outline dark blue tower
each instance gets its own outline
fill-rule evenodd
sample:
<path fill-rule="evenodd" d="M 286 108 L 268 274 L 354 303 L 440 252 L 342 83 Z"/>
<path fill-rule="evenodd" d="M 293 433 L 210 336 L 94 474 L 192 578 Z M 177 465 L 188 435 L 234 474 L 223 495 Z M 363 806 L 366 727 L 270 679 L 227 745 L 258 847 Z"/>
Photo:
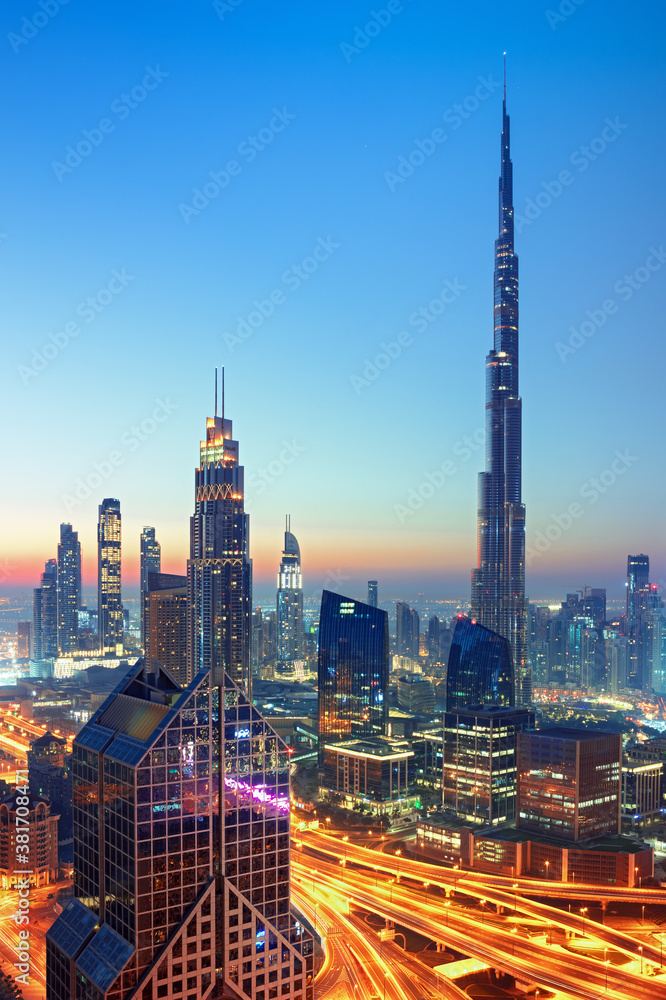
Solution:
<path fill-rule="evenodd" d="M 514 706 L 514 680 L 510 646 L 507 639 L 466 617 L 460 616 L 457 621 L 453 636 L 448 660 L 446 706 L 447 713 L 454 710 L 480 706 L 509 708 Z"/>
<path fill-rule="evenodd" d="M 494 346 L 486 358 L 486 468 L 479 476 L 478 525 L 478 566 L 472 575 L 472 615 L 482 624 L 510 641 L 515 672 L 516 704 L 527 704 L 532 694 L 527 657 L 527 606 L 525 596 L 525 509 L 521 497 L 522 461 L 522 401 L 519 394 L 518 281 L 518 258 L 514 251 L 513 175 L 510 154 L 510 121 L 506 108 L 506 77 L 505 73 L 499 190 L 499 232 L 495 244 L 494 292 Z"/>

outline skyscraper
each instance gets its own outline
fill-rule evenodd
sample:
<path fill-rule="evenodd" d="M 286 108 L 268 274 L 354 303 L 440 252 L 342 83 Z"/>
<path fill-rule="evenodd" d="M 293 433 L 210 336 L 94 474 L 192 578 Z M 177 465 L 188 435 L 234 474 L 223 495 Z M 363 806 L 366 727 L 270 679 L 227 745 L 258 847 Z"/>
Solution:
<path fill-rule="evenodd" d="M 145 595 L 142 629 L 144 636 L 144 652 L 146 663 L 154 667 L 154 661 L 166 668 L 177 682 L 184 686 L 189 680 L 187 672 L 187 577 L 150 571 L 147 575 L 147 591 Z"/>
<path fill-rule="evenodd" d="M 388 714 L 388 658 L 389 654 L 388 619 L 386 612 L 324 589 L 322 594 L 318 646 L 319 734 L 320 764 L 323 759 L 325 743 L 358 737 L 385 736 L 387 732 Z"/>
<path fill-rule="evenodd" d="M 367 602 L 371 607 L 378 608 L 378 581 L 372 580 L 368 582 L 368 598 Z"/>
<path fill-rule="evenodd" d="M 78 611 L 81 605 L 81 548 L 77 533 L 72 528 L 71 524 L 60 524 L 60 541 L 57 551 L 58 573 L 57 589 L 58 611 L 58 644 L 60 653 L 66 653 L 76 649 L 78 642 Z"/>
<path fill-rule="evenodd" d="M 495 243 L 494 298 L 494 345 L 486 359 L 486 468 L 479 476 L 478 521 L 478 567 L 472 573 L 472 616 L 483 625 L 510 640 L 514 664 L 517 704 L 530 702 L 531 688 L 527 654 L 527 607 L 525 597 L 525 510 L 521 495 L 522 436 L 521 421 L 522 401 L 519 394 L 518 284 L 518 259 L 514 251 L 514 221 L 512 164 L 510 156 L 510 120 L 506 110 L 506 84 L 505 80 L 501 145 L 501 172 L 499 180 L 499 233 Z"/>
<path fill-rule="evenodd" d="M 405 602 L 396 602 L 396 649 L 397 655 L 418 660 L 419 654 L 420 620 L 417 610 L 410 608 Z"/>
<path fill-rule="evenodd" d="M 643 554 L 633 556 L 629 555 L 627 561 L 627 595 L 625 625 L 627 642 L 626 687 L 644 690 L 648 685 L 648 645 L 644 640 L 647 616 L 649 609 L 649 557 Z"/>
<path fill-rule="evenodd" d="M 33 605 L 33 643 L 32 660 L 42 660 L 58 656 L 58 616 L 57 593 L 57 563 L 55 559 L 46 561 L 44 573 L 42 574 L 40 587 L 34 590 Z"/>
<path fill-rule="evenodd" d="M 140 582 L 141 616 L 141 642 L 144 649 L 146 641 L 145 628 L 146 609 L 148 590 L 148 573 L 159 573 L 161 566 L 161 547 L 155 536 L 155 527 L 144 526 L 140 536 Z"/>
<path fill-rule="evenodd" d="M 278 660 L 284 662 L 302 659 L 304 643 L 303 599 L 300 549 L 296 538 L 290 531 L 290 515 L 286 515 L 286 525 L 284 539 L 284 548 L 277 580 Z"/>
<path fill-rule="evenodd" d="M 450 648 L 447 672 L 447 711 L 477 706 L 487 706 L 514 707 L 513 671 L 509 641 L 502 636 L 462 615 L 457 620 Z"/>
<path fill-rule="evenodd" d="M 120 503 L 118 499 L 106 498 L 99 507 L 98 534 L 98 623 L 99 645 L 101 650 L 115 651 L 117 646 L 122 643 L 123 633 L 123 615 L 121 585 L 121 524 Z"/>
<path fill-rule="evenodd" d="M 74 895 L 47 934 L 47 1000 L 205 999 L 221 984 L 243 1000 L 258 1000 L 278 995 L 286 1000 L 311 1000 L 312 938 L 290 910 L 289 832 L 289 752 L 229 677 L 221 673 L 216 685 L 206 667 L 186 686 L 177 685 L 161 667 L 152 671 L 140 660 L 76 737 L 73 745 L 74 819 Z"/>
<path fill-rule="evenodd" d="M 249 556 L 249 522 L 244 510 L 244 469 L 239 464 L 238 442 L 232 439 L 232 422 L 217 413 L 206 422 L 206 439 L 200 442 L 200 463 L 195 472 L 195 511 L 190 521 L 190 558 L 187 565 L 188 591 L 188 676 L 195 677 L 202 668 L 211 670 L 213 684 L 222 685 L 225 672 L 251 697 L 251 672 L 250 668 L 251 564 Z M 224 392 L 222 409 L 224 415 Z"/>

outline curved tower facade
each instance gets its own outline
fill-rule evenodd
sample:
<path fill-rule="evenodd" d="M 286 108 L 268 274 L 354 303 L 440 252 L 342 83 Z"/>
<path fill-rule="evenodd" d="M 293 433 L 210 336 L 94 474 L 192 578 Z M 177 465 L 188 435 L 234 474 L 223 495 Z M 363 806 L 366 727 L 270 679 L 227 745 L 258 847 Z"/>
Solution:
<path fill-rule="evenodd" d="M 277 582 L 278 660 L 284 662 L 302 659 L 304 647 L 303 600 L 300 550 L 296 537 L 290 532 L 290 515 L 287 515 L 284 542 L 284 549 Z"/>
<path fill-rule="evenodd" d="M 532 696 L 527 654 L 527 604 L 525 596 L 525 510 L 521 493 L 522 439 L 522 401 L 519 394 L 518 283 L 518 258 L 514 251 L 513 175 L 510 154 L 510 121 L 506 108 L 506 89 L 505 85 L 501 142 L 501 171 L 499 181 L 499 232 L 495 244 L 494 292 L 494 345 L 486 359 L 486 468 L 479 476 L 478 520 L 478 565 L 472 576 L 472 615 L 481 624 L 507 638 L 511 645 L 515 674 L 516 704 L 527 704 Z"/>

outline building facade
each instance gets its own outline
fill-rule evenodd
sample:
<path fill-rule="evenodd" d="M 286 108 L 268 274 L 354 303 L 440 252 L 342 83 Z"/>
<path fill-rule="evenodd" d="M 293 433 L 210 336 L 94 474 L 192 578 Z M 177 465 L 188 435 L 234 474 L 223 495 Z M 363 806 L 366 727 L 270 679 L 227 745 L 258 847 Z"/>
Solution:
<path fill-rule="evenodd" d="M 448 711 L 478 705 L 508 707 L 514 706 L 514 683 L 510 644 L 506 638 L 470 619 L 461 615 L 457 620 L 450 647 L 447 672 L 447 690 L 446 705 Z"/>
<path fill-rule="evenodd" d="M 442 799 L 443 808 L 455 814 L 457 818 L 473 824 L 495 825 L 514 821 L 516 816 L 518 759 L 517 750 L 519 734 L 534 727 L 535 715 L 526 709 L 511 709 L 480 706 L 476 709 L 467 708 L 444 713 Z"/>
<path fill-rule="evenodd" d="M 304 654 L 304 634 L 302 581 L 300 548 L 297 539 L 290 531 L 290 515 L 287 515 L 282 558 L 277 580 L 278 587 L 276 604 L 278 627 L 278 660 L 283 663 L 302 659 Z"/>
<path fill-rule="evenodd" d="M 251 697 L 250 635 L 251 595 L 252 591 L 248 517 L 244 510 L 244 468 L 240 466 L 238 442 L 232 438 L 232 422 L 216 415 L 206 421 L 206 440 L 200 442 L 200 461 L 195 473 L 195 511 L 190 522 L 190 558 L 188 562 L 188 676 L 194 677 L 201 669 L 210 669 L 217 684 L 226 672 Z"/>
<path fill-rule="evenodd" d="M 478 517 L 478 566 L 472 573 L 472 617 L 486 627 L 508 639 L 510 643 L 515 672 L 516 704 L 525 705 L 531 701 L 530 675 L 527 654 L 527 604 L 525 596 L 525 508 L 522 502 L 522 402 L 519 392 L 519 341 L 518 258 L 514 250 L 513 174 L 510 153 L 510 121 L 506 108 L 506 88 L 505 84 L 501 144 L 501 170 L 499 182 L 499 233 L 495 243 L 494 298 L 494 345 L 486 360 L 486 468 L 479 476 Z"/>
<path fill-rule="evenodd" d="M 41 579 L 40 587 L 34 590 L 33 603 L 33 640 L 32 659 L 38 661 L 58 657 L 58 605 L 57 582 L 57 561 L 52 559 L 47 561 Z"/>
<path fill-rule="evenodd" d="M 430 681 L 417 674 L 408 674 L 407 676 L 399 678 L 397 682 L 398 702 L 399 706 L 406 711 L 414 714 L 431 715 L 435 713 L 435 696 L 433 687 Z"/>
<path fill-rule="evenodd" d="M 210 670 L 203 670 L 185 687 L 176 684 L 164 670 L 149 671 L 141 660 L 76 737 L 73 750 L 75 895 L 47 935 L 47 997 L 52 1000 L 112 1000 L 209 997 L 217 983 L 245 1000 L 269 1000 L 276 988 L 290 1000 L 307 1000 L 311 995 L 311 937 L 290 911 L 289 840 L 289 778 L 287 749 L 228 676 L 213 686 Z"/>
<path fill-rule="evenodd" d="M 419 807 L 420 798 L 415 785 L 415 754 L 407 740 L 371 738 L 327 745 L 324 750 L 320 789 L 320 796 L 350 809 L 362 808 L 376 816 L 401 816 Z"/>
<path fill-rule="evenodd" d="M 32 886 L 40 886 L 52 883 L 58 879 L 58 814 L 52 812 L 46 799 L 30 794 L 23 794 L 18 788 L 0 803 L 0 883 L 3 889 L 14 888 L 26 872 Z M 16 860 L 20 856 L 26 858 L 24 870 L 20 870 Z"/>
<path fill-rule="evenodd" d="M 397 602 L 396 607 L 396 655 L 418 661 L 419 655 L 420 620 L 417 611 L 404 602 Z"/>
<path fill-rule="evenodd" d="M 620 833 L 622 737 L 618 734 L 559 728 L 520 733 L 518 741 L 518 807 L 517 826 L 523 831 L 575 842 Z"/>
<path fill-rule="evenodd" d="M 121 578 L 121 517 L 119 500 L 106 497 L 99 506 L 98 531 L 98 623 L 99 647 L 101 651 L 122 652 L 123 630 L 123 616 Z"/>
<path fill-rule="evenodd" d="M 652 761 L 625 759 L 622 768 L 622 828 L 633 831 L 643 831 L 663 822 L 666 811 L 662 799 L 663 765 L 662 761 Z"/>
<path fill-rule="evenodd" d="M 187 643 L 187 577 L 156 572 L 148 572 L 146 582 L 147 589 L 145 593 L 143 626 L 145 659 L 147 663 L 152 664 L 154 660 L 169 671 L 173 678 L 181 684 L 185 684 L 188 680 Z"/>
<path fill-rule="evenodd" d="M 145 608 L 149 586 L 149 573 L 159 574 L 161 567 L 161 547 L 156 538 L 155 527 L 144 526 L 140 536 L 140 583 L 142 614 L 141 627 L 141 643 L 144 650 L 146 641 L 145 628 Z"/>
<path fill-rule="evenodd" d="M 17 631 L 16 654 L 18 658 L 30 658 L 30 653 L 31 643 L 32 623 L 28 621 L 24 622 L 19 621 L 17 624 Z"/>
<path fill-rule="evenodd" d="M 388 720 L 388 664 L 389 652 L 388 619 L 386 612 L 324 589 L 322 594 L 318 646 L 318 707 L 320 766 L 323 766 L 323 752 L 325 745 L 343 740 L 386 735 Z"/>
<path fill-rule="evenodd" d="M 367 602 L 371 607 L 378 608 L 378 581 L 372 580 L 368 582 L 368 597 Z"/>
<path fill-rule="evenodd" d="M 57 578 L 58 624 L 58 645 L 60 654 L 71 652 L 78 648 L 78 612 L 81 605 L 81 548 L 77 533 L 72 528 L 71 524 L 60 524 L 60 540 L 57 551 L 58 574 Z"/>

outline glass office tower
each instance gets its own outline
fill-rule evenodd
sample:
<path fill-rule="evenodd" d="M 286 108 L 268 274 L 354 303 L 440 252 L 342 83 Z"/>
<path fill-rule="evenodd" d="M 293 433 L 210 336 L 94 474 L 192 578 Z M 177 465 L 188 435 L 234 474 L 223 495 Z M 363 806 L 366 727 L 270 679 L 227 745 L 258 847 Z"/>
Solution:
<path fill-rule="evenodd" d="M 32 660 L 39 660 L 58 657 L 57 561 L 52 559 L 45 562 L 45 569 L 41 579 L 40 587 L 33 590 L 33 641 Z"/>
<path fill-rule="evenodd" d="M 146 642 L 145 627 L 146 608 L 148 591 L 148 578 L 150 573 L 160 574 L 161 564 L 161 547 L 156 538 L 155 527 L 144 526 L 140 536 L 140 586 L 142 607 L 141 612 L 141 643 L 144 650 Z"/>
<path fill-rule="evenodd" d="M 323 766 L 323 749 L 326 743 L 357 737 L 386 736 L 388 720 L 388 665 L 389 651 L 388 618 L 386 612 L 324 589 L 322 594 L 318 646 L 319 736 L 320 766 Z"/>
<path fill-rule="evenodd" d="M 312 996 L 312 939 L 290 912 L 289 839 L 289 755 L 287 749 L 228 676 L 213 686 L 210 670 L 203 670 L 186 686 L 178 685 L 164 669 L 149 671 L 141 660 L 80 732 L 73 744 L 75 898 L 69 902 L 47 934 L 47 1000 L 194 1000 L 205 1000 L 222 983 L 246 1000 L 267 1000 L 275 996 L 304 1000 Z"/>
<path fill-rule="evenodd" d="M 60 524 L 60 540 L 57 551 L 58 570 L 57 575 L 58 631 L 58 646 L 60 654 L 76 650 L 78 646 L 78 611 L 81 605 L 81 548 L 77 533 L 72 528 L 71 524 Z"/>
<path fill-rule="evenodd" d="M 513 175 L 510 154 L 510 120 L 506 108 L 506 84 L 505 80 L 501 142 L 501 171 L 499 181 L 499 232 L 495 244 L 494 292 L 494 345 L 486 359 L 486 468 L 479 476 L 478 505 L 478 567 L 472 573 L 472 616 L 486 627 L 509 639 L 515 668 L 516 704 L 528 704 L 531 699 L 531 684 L 527 655 L 527 604 L 525 596 L 525 510 L 521 495 L 522 463 L 522 402 L 519 392 L 519 343 L 518 258 L 514 251 Z"/>
<path fill-rule="evenodd" d="M 304 643 L 303 600 L 300 547 L 297 540 L 290 530 L 290 515 L 287 515 L 282 558 L 277 580 L 278 588 L 277 594 L 278 652 L 278 660 L 283 663 L 303 659 Z"/>
<path fill-rule="evenodd" d="M 459 616 L 454 631 L 449 654 L 447 674 L 447 711 L 473 706 L 491 706 L 512 707 L 514 703 L 513 670 L 510 645 L 507 639 L 465 616 Z"/>
<path fill-rule="evenodd" d="M 124 627 L 121 589 L 121 517 L 119 500 L 107 497 L 99 507 L 98 532 L 98 629 L 100 650 L 116 652 L 117 647 L 122 643 Z"/>
<path fill-rule="evenodd" d="M 193 677 L 202 669 L 211 669 L 215 683 L 221 683 L 225 672 L 251 696 L 250 644 L 251 587 L 251 562 L 249 556 L 249 522 L 244 510 L 244 469 L 239 464 L 239 443 L 232 438 L 232 421 L 216 416 L 207 419 L 205 440 L 200 442 L 200 463 L 195 472 L 195 511 L 190 522 L 190 558 L 188 562 L 188 676 Z"/>

